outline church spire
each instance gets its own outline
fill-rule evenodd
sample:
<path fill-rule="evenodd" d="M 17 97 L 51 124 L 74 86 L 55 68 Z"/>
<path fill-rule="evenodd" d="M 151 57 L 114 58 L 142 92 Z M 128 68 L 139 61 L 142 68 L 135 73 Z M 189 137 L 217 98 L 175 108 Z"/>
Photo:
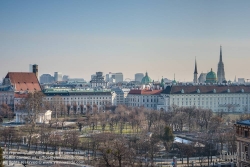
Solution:
<path fill-rule="evenodd" d="M 222 60 L 222 47 L 220 44 L 220 60 L 218 64 L 218 68 L 217 73 L 218 83 L 222 83 L 226 80 L 225 77 L 224 64 Z"/>
<path fill-rule="evenodd" d="M 220 44 L 220 62 L 222 62 L 222 46 Z"/>
<path fill-rule="evenodd" d="M 197 70 L 197 66 L 196 57 L 195 60 L 195 65 L 194 74 L 198 74 Z"/>
<path fill-rule="evenodd" d="M 194 76 L 193 83 L 198 83 L 198 79 L 197 75 L 198 75 L 197 69 L 197 65 L 196 58 L 195 59 L 195 63 Z"/>

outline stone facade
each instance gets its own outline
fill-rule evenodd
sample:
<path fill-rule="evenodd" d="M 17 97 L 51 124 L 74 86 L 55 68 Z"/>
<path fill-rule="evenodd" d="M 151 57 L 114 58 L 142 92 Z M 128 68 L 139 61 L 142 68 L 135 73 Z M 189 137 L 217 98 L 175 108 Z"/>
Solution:
<path fill-rule="evenodd" d="M 243 120 L 245 121 L 240 121 L 235 124 L 234 127 L 234 128 L 236 132 L 237 154 L 237 167 L 249 167 L 250 165 L 250 158 L 249 154 L 250 150 L 250 120 Z"/>
<path fill-rule="evenodd" d="M 240 85 L 242 86 L 232 85 L 195 85 L 197 86 L 189 85 L 174 85 L 168 86 L 164 90 L 159 97 L 159 102 L 157 105 L 157 110 L 163 110 L 167 111 L 171 106 L 176 105 L 180 107 L 190 107 L 194 106 L 198 108 L 210 109 L 215 112 L 223 111 L 230 112 L 242 112 L 250 110 L 250 86 Z"/>

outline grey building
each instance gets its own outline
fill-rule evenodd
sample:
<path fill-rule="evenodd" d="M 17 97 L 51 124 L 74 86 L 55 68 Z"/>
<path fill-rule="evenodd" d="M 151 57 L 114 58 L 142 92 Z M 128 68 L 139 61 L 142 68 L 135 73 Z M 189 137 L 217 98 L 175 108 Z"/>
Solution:
<path fill-rule="evenodd" d="M 141 82 L 143 77 L 144 77 L 144 74 L 142 73 L 136 73 L 135 76 L 135 81 Z"/>
<path fill-rule="evenodd" d="M 206 77 L 207 73 L 201 73 L 198 79 L 199 83 L 205 83 L 206 81 Z"/>
<path fill-rule="evenodd" d="M 62 73 L 58 72 L 54 72 L 54 79 L 56 82 L 61 81 L 62 81 L 63 75 L 62 77 Z"/>
<path fill-rule="evenodd" d="M 123 82 L 123 73 L 119 72 L 117 73 L 113 73 L 109 72 L 109 74 L 106 74 L 106 82 L 114 83 Z"/>
<path fill-rule="evenodd" d="M 122 89 L 118 87 L 111 89 L 114 93 L 115 91 L 115 94 L 113 96 L 113 101 L 114 105 L 118 105 L 120 104 L 127 105 L 127 98 L 128 94 L 130 91 L 130 89 Z"/>
<path fill-rule="evenodd" d="M 69 76 L 68 75 L 64 75 L 62 80 L 64 81 L 68 81 L 69 80 Z"/>
<path fill-rule="evenodd" d="M 48 74 L 42 74 L 40 77 L 40 82 L 41 84 L 52 83 L 54 82 L 54 77 L 52 75 Z"/>
<path fill-rule="evenodd" d="M 96 72 L 96 75 L 93 75 L 91 76 L 92 78 L 90 82 L 92 88 L 97 87 L 107 87 L 107 83 L 104 79 L 103 72 Z"/>
<path fill-rule="evenodd" d="M 123 82 L 123 73 L 119 72 L 120 73 L 113 73 L 112 75 L 112 79 L 114 79 L 115 83 L 122 82 Z"/>

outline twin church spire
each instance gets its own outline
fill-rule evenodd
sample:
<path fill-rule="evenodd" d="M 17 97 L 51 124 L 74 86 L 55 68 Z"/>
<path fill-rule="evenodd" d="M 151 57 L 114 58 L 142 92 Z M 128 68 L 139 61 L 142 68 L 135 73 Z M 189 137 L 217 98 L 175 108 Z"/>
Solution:
<path fill-rule="evenodd" d="M 222 46 L 220 46 L 220 59 L 218 64 L 217 77 L 218 77 L 217 80 L 218 83 L 223 83 L 223 81 L 226 81 L 225 77 L 224 64 L 222 60 Z M 195 57 L 195 61 L 194 76 L 193 83 L 198 83 L 198 78 L 197 74 L 198 76 L 197 65 L 196 59 Z"/>

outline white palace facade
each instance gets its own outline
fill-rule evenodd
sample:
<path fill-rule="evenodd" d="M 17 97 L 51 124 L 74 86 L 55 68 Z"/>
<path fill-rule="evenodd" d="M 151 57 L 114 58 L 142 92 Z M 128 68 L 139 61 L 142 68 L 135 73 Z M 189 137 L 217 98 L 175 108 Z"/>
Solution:
<path fill-rule="evenodd" d="M 194 106 L 197 108 L 210 109 L 215 112 L 223 111 L 228 112 L 245 112 L 250 110 L 250 86 L 242 85 L 173 85 L 171 86 L 167 86 L 161 93 L 158 98 L 157 110 L 161 110 L 168 111 L 171 106 L 176 105 L 180 107 L 190 107 Z"/>
<path fill-rule="evenodd" d="M 109 89 L 89 89 L 71 88 L 63 87 L 65 88 L 60 87 L 62 88 L 47 88 L 43 90 L 44 96 L 45 94 L 44 100 L 51 103 L 55 103 L 67 105 L 70 105 L 70 109 L 73 110 L 73 105 L 77 105 L 77 112 L 80 112 L 82 106 L 84 111 L 88 110 L 87 109 L 88 104 L 92 109 L 94 105 L 96 105 L 98 109 L 98 111 L 102 110 L 106 105 L 113 105 L 114 98 L 112 96 L 114 92 L 113 92 Z"/>

